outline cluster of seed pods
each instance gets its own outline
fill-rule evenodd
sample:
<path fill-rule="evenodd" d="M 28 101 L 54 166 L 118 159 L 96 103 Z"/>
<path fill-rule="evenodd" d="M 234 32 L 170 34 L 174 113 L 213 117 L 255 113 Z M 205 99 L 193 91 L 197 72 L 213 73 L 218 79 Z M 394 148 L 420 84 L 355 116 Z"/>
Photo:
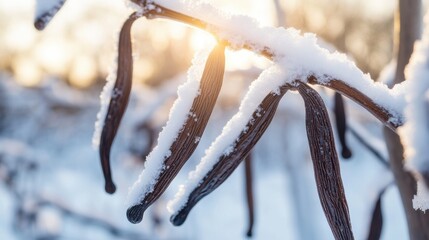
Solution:
<path fill-rule="evenodd" d="M 247 156 L 263 134 L 271 122 L 281 99 L 287 91 L 291 89 L 298 90 L 306 104 L 308 137 L 314 163 L 317 184 L 321 201 L 335 235 L 339 239 L 351 239 L 352 235 L 347 204 L 345 199 L 331 127 L 326 109 L 318 93 L 304 83 L 298 81 L 293 84 L 286 84 L 280 87 L 280 93 L 269 93 L 255 110 L 251 119 L 233 144 L 234 149 L 231 153 L 222 155 L 200 184 L 192 191 L 186 204 L 180 211 L 171 217 L 171 222 L 175 225 L 181 225 L 197 202 L 221 185 Z M 201 80 L 199 94 L 194 99 L 186 121 L 175 140 L 170 147 L 171 154 L 163 162 L 164 167 L 155 184 L 154 191 L 146 194 L 139 203 L 129 208 L 127 212 L 127 217 L 131 222 L 136 223 L 141 221 L 145 210 L 159 198 L 197 147 L 198 141 L 194 140 L 202 135 L 212 111 L 221 88 L 224 72 L 225 58 L 224 53 L 225 45 L 220 43 L 212 51 L 207 60 Z M 117 78 L 109 108 L 104 125 L 100 148 L 103 169 L 106 179 L 106 191 L 112 189 L 113 184 L 111 178 L 109 162 L 109 153 L 112 142 L 128 100 L 132 69 L 130 45 L 130 27 L 137 15 L 133 14 L 125 23 L 121 31 L 119 43 L 119 62 Z M 194 122 L 195 114 L 200 119 Z M 248 232 L 251 236 L 251 227 Z"/>
<path fill-rule="evenodd" d="M 212 192 L 226 180 L 239 165 L 246 158 L 247 195 L 249 214 L 249 228 L 246 235 L 251 236 L 254 216 L 253 209 L 253 194 L 251 188 L 250 153 L 270 124 L 274 116 L 279 103 L 288 90 L 296 91 L 301 95 L 305 104 L 307 135 L 313 163 L 316 182 L 321 204 L 335 239 L 354 239 L 353 235 L 347 203 L 341 178 L 338 158 L 332 129 L 327 110 L 319 94 L 306 83 L 319 84 L 313 75 L 307 79 L 296 79 L 296 81 L 279 86 L 280 91 L 269 93 L 254 111 L 251 118 L 233 143 L 233 150 L 220 156 L 211 170 L 205 175 L 200 183 L 189 195 L 185 205 L 171 217 L 171 222 L 175 225 L 181 225 L 186 219 L 192 208 L 204 197 Z M 203 134 L 221 89 L 225 67 L 225 56 L 224 52 L 228 42 L 220 41 L 212 51 L 208 58 L 201 78 L 198 95 L 194 98 L 183 126 L 169 148 L 171 154 L 163 160 L 163 169 L 156 180 L 153 191 L 145 194 L 138 203 L 130 207 L 127 211 L 127 216 L 130 222 L 137 223 L 142 220 L 144 211 L 160 197 L 195 150 L 199 142 L 194 140 L 200 138 Z M 206 27 L 206 23 L 201 20 L 190 17 L 155 4 L 151 2 L 151 7 L 147 8 L 147 1 L 140 1 L 134 0 L 144 11 L 132 14 L 125 22 L 122 27 L 119 38 L 117 75 L 104 123 L 100 141 L 100 154 L 101 164 L 105 180 L 105 190 L 109 193 L 114 193 L 116 189 L 112 179 L 110 164 L 110 150 L 122 118 L 128 103 L 131 87 L 133 66 L 131 38 L 130 33 L 133 22 L 141 16 L 149 18 L 164 17 L 179 21 L 202 28 Z M 365 107 L 389 127 L 394 130 L 398 125 L 389 121 L 391 115 L 387 110 L 381 109 L 364 94 L 338 80 L 333 79 L 328 83 L 321 84 L 349 97 Z M 342 147 L 341 153 L 344 158 L 351 158 L 351 151 L 347 145 L 345 137 L 346 123 L 344 108 L 340 94 L 335 97 L 335 111 L 337 129 Z M 61 5 L 56 5 L 54 9 L 36 20 L 35 27 L 42 30 L 65 1 L 59 1 Z M 273 57 L 268 49 L 259 53 L 269 58 Z M 193 119 L 198 116 L 198 122 Z"/>

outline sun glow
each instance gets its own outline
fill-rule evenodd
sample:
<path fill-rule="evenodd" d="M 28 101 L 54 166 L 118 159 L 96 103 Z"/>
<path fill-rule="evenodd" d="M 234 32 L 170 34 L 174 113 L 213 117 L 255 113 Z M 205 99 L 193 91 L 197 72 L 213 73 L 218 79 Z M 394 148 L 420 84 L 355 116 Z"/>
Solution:
<path fill-rule="evenodd" d="M 226 70 L 230 71 L 251 69 L 253 67 L 259 68 L 264 69 L 262 68 L 267 68 L 270 61 L 263 57 L 259 56 L 252 52 L 248 50 L 243 50 L 237 51 L 227 50 L 226 53 Z"/>
<path fill-rule="evenodd" d="M 247 50 L 233 51 L 227 49 L 225 53 L 226 55 L 226 70 L 230 71 L 239 70 L 243 70 L 255 67 L 263 68 L 267 66 L 268 60 L 262 57 L 260 57 L 251 52 Z M 203 48 L 208 48 L 216 43 L 216 39 L 212 35 L 205 32 L 200 31 L 196 31 L 191 34 L 190 41 L 191 50 L 195 52 L 196 51 Z"/>
<path fill-rule="evenodd" d="M 213 46 L 216 42 L 216 40 L 212 35 L 202 31 L 195 31 L 191 36 L 190 40 L 190 44 L 193 51 L 196 51 L 202 48 L 208 47 L 209 46 Z"/>

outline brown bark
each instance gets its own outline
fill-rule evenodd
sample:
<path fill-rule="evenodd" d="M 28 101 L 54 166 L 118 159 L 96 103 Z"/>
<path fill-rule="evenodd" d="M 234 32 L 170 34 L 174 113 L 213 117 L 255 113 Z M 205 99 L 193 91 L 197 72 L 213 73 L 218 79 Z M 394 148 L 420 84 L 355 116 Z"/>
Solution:
<path fill-rule="evenodd" d="M 410 239 L 429 239 L 429 215 L 425 214 L 421 211 L 414 210 L 412 206 L 412 200 L 417 188 L 416 181 L 413 177 L 410 172 L 405 171 L 403 167 L 403 156 L 404 150 L 398 135 L 385 127 L 384 131 L 390 159 L 391 168 L 395 178 L 404 208 L 408 226 L 409 235 Z M 406 65 L 407 65 L 413 50 L 414 43 L 420 36 L 420 29 L 422 20 L 421 15 L 421 1 L 417 0 L 399 0 L 399 37 L 397 65 L 394 84 L 399 83 L 405 80 L 404 71 Z"/>

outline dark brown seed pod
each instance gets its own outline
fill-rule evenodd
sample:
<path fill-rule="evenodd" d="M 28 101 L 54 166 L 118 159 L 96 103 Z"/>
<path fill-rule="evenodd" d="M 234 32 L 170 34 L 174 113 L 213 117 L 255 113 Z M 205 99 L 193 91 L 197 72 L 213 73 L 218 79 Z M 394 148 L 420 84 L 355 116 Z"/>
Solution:
<path fill-rule="evenodd" d="M 51 8 L 47 9 L 44 11 L 36 13 L 37 14 L 34 23 L 34 25 L 36 29 L 41 31 L 42 30 L 47 26 L 52 19 L 62 7 L 66 1 L 67 0 L 58 0 Z M 40 2 L 36 0 L 36 8 L 40 7 L 37 5 L 40 4 L 45 4 L 43 3 L 38 3 Z M 41 2 L 43 2 L 44 1 L 40 1 Z"/>
<path fill-rule="evenodd" d="M 245 159 L 245 182 L 246 194 L 248 217 L 248 228 L 246 234 L 247 237 L 252 237 L 253 233 L 254 219 L 255 219 L 254 212 L 254 199 L 253 184 L 252 163 L 252 152 L 250 152 Z"/>
<path fill-rule="evenodd" d="M 305 103 L 306 115 L 306 123 L 307 135 L 314 167 L 316 183 L 321 204 L 335 239 L 347 240 L 354 239 L 351 226 L 348 207 L 340 173 L 340 168 L 334 140 L 333 134 L 326 107 L 323 102 L 319 94 L 305 83 L 298 83 L 297 88 Z"/>
<path fill-rule="evenodd" d="M 367 239 L 370 240 L 378 240 L 382 237 L 381 236 L 383 225 L 382 205 L 382 197 L 385 189 L 383 189 L 383 190 L 379 195 L 374 207 L 372 216 L 370 226 L 368 237 Z"/>
<path fill-rule="evenodd" d="M 131 89 L 133 68 L 132 48 L 130 32 L 133 22 L 141 16 L 137 13 L 133 13 L 124 23 L 120 32 L 118 51 L 118 64 L 116 81 L 112 90 L 111 97 L 107 113 L 105 118 L 100 141 L 99 150 L 100 157 L 103 173 L 105 180 L 105 191 L 108 193 L 115 193 L 116 188 L 112 180 L 110 165 L 110 150 L 115 137 L 123 115 L 127 106 Z"/>
<path fill-rule="evenodd" d="M 335 119 L 336 127 L 342 149 L 341 150 L 342 157 L 345 159 L 349 159 L 352 155 L 352 153 L 350 149 L 347 144 L 346 137 L 346 131 L 348 130 L 347 125 L 345 109 L 344 102 L 342 97 L 340 93 L 335 93 L 334 100 L 334 107 Z"/>
<path fill-rule="evenodd" d="M 211 52 L 206 63 L 201 80 L 198 97 L 196 95 L 184 125 L 170 148 L 171 154 L 163 162 L 164 169 L 159 175 L 153 188 L 154 191 L 146 194 L 139 204 L 130 207 L 127 211 L 127 217 L 130 222 L 137 223 L 141 221 L 145 210 L 154 202 L 155 202 L 166 189 L 177 174 L 192 154 L 198 145 L 213 109 L 221 88 L 223 79 L 225 63 L 225 46 L 220 43 Z"/>
<path fill-rule="evenodd" d="M 348 129 L 352 135 L 356 138 L 356 140 L 364 146 L 369 152 L 373 154 L 378 161 L 384 166 L 387 168 L 390 168 L 390 166 L 389 162 L 374 146 L 372 146 L 370 142 L 362 136 L 361 135 L 360 133 L 351 127 L 348 128 Z"/>
<path fill-rule="evenodd" d="M 255 145 L 270 124 L 279 103 L 283 96 L 290 87 L 288 85 L 281 87 L 280 94 L 272 93 L 268 94 L 253 113 L 252 118 L 247 124 L 233 144 L 234 150 L 228 155 L 222 155 L 196 188 L 191 193 L 188 198 L 186 203 L 183 208 L 173 215 L 169 220 L 176 226 L 183 224 L 192 208 L 195 206 L 198 201 L 209 194 L 224 182 L 232 173 Z"/>

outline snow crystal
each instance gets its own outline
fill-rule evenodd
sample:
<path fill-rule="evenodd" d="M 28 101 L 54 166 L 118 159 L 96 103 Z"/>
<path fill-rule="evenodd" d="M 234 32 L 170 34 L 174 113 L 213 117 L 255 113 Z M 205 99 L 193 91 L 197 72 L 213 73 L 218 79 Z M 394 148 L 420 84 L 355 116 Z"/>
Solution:
<path fill-rule="evenodd" d="M 163 167 L 163 160 L 171 154 L 170 148 L 184 124 L 188 115 L 188 113 L 192 105 L 194 97 L 198 95 L 199 86 L 205 63 L 211 50 L 210 48 L 199 51 L 195 56 L 192 62 L 192 66 L 188 71 L 188 78 L 186 82 L 178 88 L 178 97 L 170 111 L 169 116 L 169 120 L 160 133 L 157 141 L 158 145 L 153 150 L 147 157 L 145 163 L 145 167 L 138 179 L 129 190 L 129 204 L 132 205 L 139 203 L 142 198 L 148 193 L 152 192 L 155 184 Z"/>

